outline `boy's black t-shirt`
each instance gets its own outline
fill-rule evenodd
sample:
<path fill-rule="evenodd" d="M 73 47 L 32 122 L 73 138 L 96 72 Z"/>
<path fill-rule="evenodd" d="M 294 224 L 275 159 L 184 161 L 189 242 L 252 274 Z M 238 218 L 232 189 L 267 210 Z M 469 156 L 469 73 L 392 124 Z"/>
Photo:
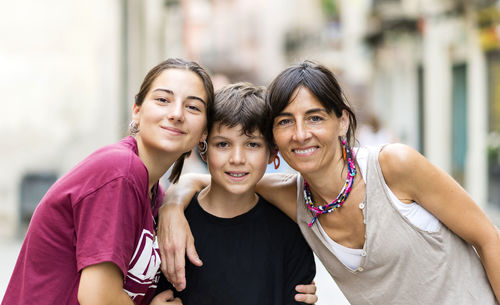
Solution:
<path fill-rule="evenodd" d="M 255 207 L 246 213 L 233 218 L 219 218 L 203 210 L 199 205 L 196 193 L 185 213 L 195 240 L 196 249 L 203 263 L 203 267 L 196 267 L 186 259 L 186 289 L 175 295 L 182 299 L 184 305 L 214 304 L 221 305 L 241 305 L 270 304 L 277 305 L 302 303 L 294 301 L 295 286 L 299 284 L 309 284 L 315 276 L 315 266 L 313 253 L 301 234 L 299 227 L 283 213 L 259 196 L 259 200 Z M 162 274 L 157 290 L 157 294 L 166 289 L 173 289 Z"/>

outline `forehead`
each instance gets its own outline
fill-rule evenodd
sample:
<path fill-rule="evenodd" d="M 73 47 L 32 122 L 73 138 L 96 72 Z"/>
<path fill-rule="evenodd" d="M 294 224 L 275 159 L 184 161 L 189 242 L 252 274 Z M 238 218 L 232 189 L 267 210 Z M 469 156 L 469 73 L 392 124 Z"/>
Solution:
<path fill-rule="evenodd" d="M 312 93 L 310 89 L 304 86 L 298 86 L 293 92 L 286 106 L 282 111 L 287 112 L 292 109 L 324 108 L 324 107 L 320 100 Z"/>
<path fill-rule="evenodd" d="M 170 68 L 162 71 L 154 80 L 152 83 L 150 90 L 151 91 L 158 88 L 164 88 L 168 89 L 172 91 L 176 94 L 181 93 L 189 95 L 195 95 L 201 97 L 205 100 L 206 98 L 206 94 L 203 82 L 200 76 L 191 70 L 174 68 Z"/>
<path fill-rule="evenodd" d="M 241 124 L 231 127 L 227 125 L 223 124 L 219 122 L 215 122 L 212 129 L 209 138 L 218 136 L 220 137 L 233 138 L 264 138 L 261 132 L 257 128 L 249 134 L 245 133 Z"/>

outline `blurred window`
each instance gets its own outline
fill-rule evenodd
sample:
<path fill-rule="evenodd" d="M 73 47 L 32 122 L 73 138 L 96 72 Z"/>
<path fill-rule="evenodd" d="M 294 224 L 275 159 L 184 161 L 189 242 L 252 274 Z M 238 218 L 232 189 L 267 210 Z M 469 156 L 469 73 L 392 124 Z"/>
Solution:
<path fill-rule="evenodd" d="M 35 209 L 42 198 L 51 186 L 57 179 L 57 174 L 50 172 L 41 172 L 39 173 L 30 173 L 23 176 L 21 183 L 20 192 L 21 192 L 20 196 L 21 202 L 20 206 L 21 212 L 20 214 L 21 218 L 21 224 L 27 226 L 29 223 Z"/>
<path fill-rule="evenodd" d="M 452 75 L 453 75 L 452 86 L 452 157 L 452 175 L 462 186 L 464 185 L 465 163 L 466 158 L 468 137 L 467 136 L 467 68 L 466 64 L 458 64 L 453 66 Z"/>
<path fill-rule="evenodd" d="M 488 84 L 489 100 L 488 104 L 489 122 L 489 131 L 487 147 L 488 155 L 488 187 L 489 203 L 500 210 L 500 51 L 490 52 L 488 56 Z"/>
<path fill-rule="evenodd" d="M 425 124 L 424 91 L 424 69 L 422 65 L 419 65 L 417 71 L 417 77 L 418 99 L 418 120 L 419 138 L 418 149 L 420 153 L 425 154 Z"/>
<path fill-rule="evenodd" d="M 397 3 L 402 1 L 400 0 L 373 0 L 373 3 L 375 6 L 380 4 L 391 3 Z"/>

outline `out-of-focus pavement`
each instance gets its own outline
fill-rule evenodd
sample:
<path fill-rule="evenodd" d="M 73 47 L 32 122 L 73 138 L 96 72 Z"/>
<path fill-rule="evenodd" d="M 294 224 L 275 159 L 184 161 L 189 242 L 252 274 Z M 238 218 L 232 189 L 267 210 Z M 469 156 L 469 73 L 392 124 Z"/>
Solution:
<path fill-rule="evenodd" d="M 327 272 L 316 257 L 317 271 L 317 275 L 315 279 L 316 285 L 318 290 L 317 294 L 319 298 L 317 305 L 349 305 L 349 304 Z M 6 289 L 19 252 L 21 247 L 21 241 L 17 240 L 0 240 L 0 298 L 2 300 Z"/>
<path fill-rule="evenodd" d="M 351 305 L 349 303 L 341 292 L 338 287 L 317 257 L 315 257 L 317 271 L 315 280 L 318 291 L 317 290 L 317 295 L 319 299 L 316 305 Z"/>
<path fill-rule="evenodd" d="M 9 281 L 11 275 L 15 265 L 15 263 L 21 247 L 22 241 L 18 240 L 0 239 L 0 300 L 2 300 Z"/>

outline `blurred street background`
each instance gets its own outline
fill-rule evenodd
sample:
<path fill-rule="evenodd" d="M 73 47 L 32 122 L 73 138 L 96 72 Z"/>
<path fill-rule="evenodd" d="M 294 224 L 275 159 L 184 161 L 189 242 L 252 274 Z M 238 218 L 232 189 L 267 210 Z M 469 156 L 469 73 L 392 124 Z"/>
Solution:
<path fill-rule="evenodd" d="M 415 148 L 457 180 L 496 224 L 500 226 L 500 1 L 496 0 L 105 0 L 18 0 L 14 1 L 0 0 L 0 89 L 2 145 L 0 164 L 0 300 L 5 290 L 30 218 L 38 202 L 50 185 L 79 161 L 99 147 L 117 141 L 125 135 L 135 94 L 148 70 L 167 57 L 182 57 L 197 61 L 209 70 L 216 86 L 243 80 L 266 86 L 283 68 L 305 59 L 317 60 L 335 71 L 361 123 L 357 136 L 360 143 L 367 145 L 390 142 L 403 142 Z M 318 305 L 349 304 L 318 262 Z M 186 172 L 206 170 L 195 153 L 184 168 Z M 292 170 L 282 162 L 281 171 Z"/>

